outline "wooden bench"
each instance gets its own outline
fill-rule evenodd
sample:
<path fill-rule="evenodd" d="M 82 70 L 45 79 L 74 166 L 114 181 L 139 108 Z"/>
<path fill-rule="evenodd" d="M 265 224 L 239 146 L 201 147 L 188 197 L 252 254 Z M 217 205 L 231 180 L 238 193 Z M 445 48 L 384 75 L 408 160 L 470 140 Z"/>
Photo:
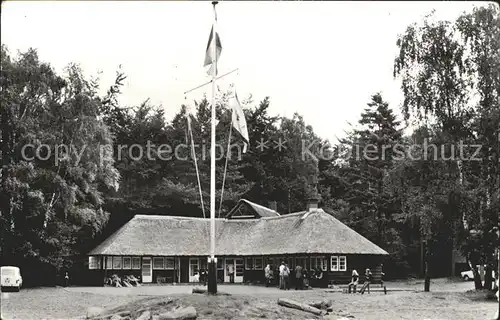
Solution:
<path fill-rule="evenodd" d="M 372 291 L 376 292 L 380 291 L 383 291 L 385 295 L 386 293 L 387 295 L 387 288 L 384 284 L 382 287 L 381 290 L 379 290 L 375 288 L 370 289 L 370 286 L 374 284 L 372 282 L 365 287 L 363 283 L 361 286 L 361 290 L 360 288 L 359 293 L 364 294 L 364 293 L 367 289 L 369 294 L 371 290 Z M 349 287 L 348 286 L 343 288 L 342 287 L 342 292 L 345 293 L 351 293 L 351 291 Z M 353 286 L 353 288 L 352 292 L 355 293 L 356 293 L 356 289 L 358 285 L 357 286 Z"/>

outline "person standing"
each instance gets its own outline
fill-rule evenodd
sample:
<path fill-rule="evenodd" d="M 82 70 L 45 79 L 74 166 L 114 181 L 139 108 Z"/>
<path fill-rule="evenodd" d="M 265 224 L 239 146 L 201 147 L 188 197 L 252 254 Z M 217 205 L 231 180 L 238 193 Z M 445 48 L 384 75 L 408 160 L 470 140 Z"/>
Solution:
<path fill-rule="evenodd" d="M 202 269 L 201 271 L 200 278 L 200 282 L 201 282 L 205 285 L 207 285 L 207 273 L 205 269 Z"/>
<path fill-rule="evenodd" d="M 268 287 L 271 282 L 272 276 L 272 272 L 271 268 L 269 264 L 267 264 L 267 266 L 265 268 L 265 275 L 266 287 Z"/>
<path fill-rule="evenodd" d="M 69 286 L 69 276 L 68 272 L 65 273 L 64 282 L 64 286 L 67 287 Z"/>
<path fill-rule="evenodd" d="M 497 272 L 496 282 L 496 286 L 497 290 L 495 296 L 496 294 L 497 300 L 500 305 L 500 287 L 499 276 Z M 499 308 L 496 312 L 496 319 L 500 318 L 500 307 Z M 499 262 L 500 264 L 500 261 Z"/>
<path fill-rule="evenodd" d="M 289 282 L 290 270 L 287 263 L 286 265 L 285 263 L 284 274 L 284 286 L 285 290 L 289 290 Z"/>
<path fill-rule="evenodd" d="M 234 283 L 234 268 L 233 264 L 229 264 L 228 267 L 228 274 L 230 279 L 230 283 Z"/>
<path fill-rule="evenodd" d="M 279 268 L 279 287 L 280 289 L 284 289 L 285 287 L 285 281 L 284 277 L 285 269 L 285 265 L 283 261 L 282 261 Z"/>
<path fill-rule="evenodd" d="M 382 263 L 380 267 L 381 273 L 381 286 L 383 289 L 384 285 L 384 280 L 385 274 L 383 270 L 383 265 Z"/>
<path fill-rule="evenodd" d="M 296 290 L 303 289 L 303 278 L 302 280 L 303 274 L 303 270 L 302 266 L 298 265 L 297 265 L 295 269 L 295 275 L 296 281 L 295 288 Z"/>
<path fill-rule="evenodd" d="M 280 272 L 280 268 L 279 266 L 277 267 L 273 270 L 274 272 L 274 278 L 276 281 L 275 285 L 279 288 L 280 288 L 281 284 L 281 277 Z"/>
<path fill-rule="evenodd" d="M 317 268 L 317 272 L 316 276 L 317 286 L 321 288 L 323 288 L 324 287 L 323 272 L 321 268 Z"/>
<path fill-rule="evenodd" d="M 309 289 L 310 286 L 311 272 L 310 270 L 307 270 L 307 268 L 304 268 L 303 273 L 303 288 L 308 289 Z"/>

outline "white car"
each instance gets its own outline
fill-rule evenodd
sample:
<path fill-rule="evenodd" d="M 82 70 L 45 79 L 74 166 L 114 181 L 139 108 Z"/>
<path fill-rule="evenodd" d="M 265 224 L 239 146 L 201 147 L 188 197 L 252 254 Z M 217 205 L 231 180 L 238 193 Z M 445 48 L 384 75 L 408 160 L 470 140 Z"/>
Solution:
<path fill-rule="evenodd" d="M 471 270 L 467 271 L 461 272 L 461 278 L 465 281 L 473 280 L 474 278 L 473 272 L 474 271 Z M 492 278 L 495 279 L 494 277 L 494 273 L 492 270 Z"/>
<path fill-rule="evenodd" d="M 21 289 L 23 281 L 22 278 L 21 273 L 19 268 L 14 266 L 2 266 L 0 270 L 0 279 L 1 289 L 3 292 L 4 288 L 8 288 L 15 289 L 17 292 Z"/>

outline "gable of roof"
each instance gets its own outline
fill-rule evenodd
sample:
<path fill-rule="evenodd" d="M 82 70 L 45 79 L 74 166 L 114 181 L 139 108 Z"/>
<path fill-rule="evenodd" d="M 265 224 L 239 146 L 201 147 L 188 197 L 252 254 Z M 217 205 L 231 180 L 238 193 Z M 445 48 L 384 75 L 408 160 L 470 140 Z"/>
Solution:
<path fill-rule="evenodd" d="M 258 204 L 257 204 L 245 199 L 240 199 L 236 205 L 226 216 L 227 220 L 233 218 L 238 211 L 242 206 L 246 206 L 253 214 L 255 218 L 272 217 L 279 216 L 281 215 L 277 212 L 271 209 Z"/>
<path fill-rule="evenodd" d="M 387 255 L 388 253 L 382 249 L 322 210 L 318 209 L 312 213 L 300 212 L 286 215 L 270 217 L 264 217 L 260 219 L 216 219 L 216 255 L 268 255 L 299 254 L 360 254 Z M 206 256 L 209 252 L 209 240 L 210 220 L 202 218 L 136 215 L 136 216 L 92 251 L 88 255 L 145 255 L 168 256 Z"/>

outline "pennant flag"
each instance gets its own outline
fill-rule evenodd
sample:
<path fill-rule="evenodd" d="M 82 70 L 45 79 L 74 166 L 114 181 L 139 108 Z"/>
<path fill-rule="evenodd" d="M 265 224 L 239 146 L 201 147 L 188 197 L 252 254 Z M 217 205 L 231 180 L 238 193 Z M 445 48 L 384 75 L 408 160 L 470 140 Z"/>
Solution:
<path fill-rule="evenodd" d="M 244 140 L 244 144 L 243 153 L 246 153 L 247 149 L 247 145 L 249 142 L 249 137 L 248 132 L 247 125 L 244 113 L 240 103 L 236 91 L 233 97 L 230 102 L 230 106 L 232 109 L 232 124 L 235 129 L 240 133 Z"/>
<path fill-rule="evenodd" d="M 222 48 L 221 41 L 218 33 L 216 31 L 215 39 L 216 39 L 215 43 L 216 47 L 216 54 L 215 58 L 213 55 L 213 51 L 214 39 L 213 34 L 214 28 L 212 27 L 209 38 L 206 50 L 205 60 L 204 63 L 204 67 L 210 65 L 210 67 L 207 74 L 211 75 L 213 71 L 214 66 L 214 62 L 219 60 L 221 54 Z M 217 75 L 218 70 L 215 70 L 215 75 Z"/>

